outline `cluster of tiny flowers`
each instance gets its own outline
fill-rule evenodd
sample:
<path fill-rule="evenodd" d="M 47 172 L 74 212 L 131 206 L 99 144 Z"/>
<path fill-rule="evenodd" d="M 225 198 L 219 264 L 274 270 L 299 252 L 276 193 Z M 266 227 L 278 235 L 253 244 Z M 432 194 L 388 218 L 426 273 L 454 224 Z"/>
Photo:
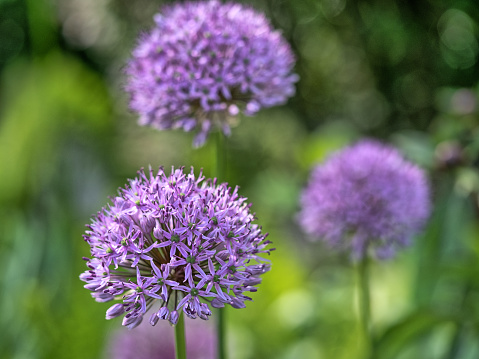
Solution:
<path fill-rule="evenodd" d="M 140 125 L 150 125 L 159 129 L 182 128 L 186 131 L 197 130 L 193 145 L 202 146 L 212 128 L 217 127 L 226 135 L 230 135 L 230 124 L 240 111 L 247 115 L 253 115 L 263 107 L 269 107 L 284 103 L 295 92 L 294 85 L 298 78 L 292 71 L 295 61 L 291 49 L 279 31 L 275 31 L 264 16 L 244 6 L 232 3 L 222 4 L 218 1 L 180 3 L 163 9 L 162 13 L 155 16 L 156 26 L 148 33 L 142 36 L 126 69 L 128 80 L 126 88 L 131 97 L 130 108 L 140 114 Z"/>
<path fill-rule="evenodd" d="M 421 228 L 430 213 L 429 189 L 428 182 L 422 170 L 404 159 L 396 149 L 372 140 L 365 140 L 332 155 L 325 163 L 319 165 L 313 170 L 308 184 L 301 196 L 301 209 L 298 219 L 304 230 L 312 239 L 322 239 L 333 246 L 350 252 L 353 259 L 360 259 L 367 255 L 369 249 L 373 250 L 378 258 L 388 258 L 394 256 L 396 250 L 409 244 L 411 239 Z"/>
<path fill-rule="evenodd" d="M 125 314 L 122 325 L 132 328 L 138 325 L 149 308 L 157 304 L 157 308 L 150 317 L 150 324 L 155 325 L 159 319 L 169 320 L 173 324 L 177 324 L 180 309 L 189 317 L 207 320 L 211 313 L 210 306 L 223 307 L 226 303 L 236 308 L 244 308 L 246 300 L 251 300 L 244 292 L 255 292 L 261 280 L 260 275 L 269 270 L 270 266 L 260 255 L 271 252 L 265 247 L 270 243 L 258 225 L 252 223 L 254 217 L 245 198 L 241 197 L 225 183 L 217 185 L 215 180 L 205 180 L 201 173 L 196 179 L 192 169 L 188 175 L 182 169 L 173 169 L 168 177 L 161 167 L 156 176 L 150 168 L 149 175 L 140 170 L 138 177 L 129 181 L 129 185 L 119 190 L 119 195 L 112 199 L 112 203 L 94 216 L 84 238 L 91 248 L 92 259 L 86 258 L 89 269 L 80 276 L 97 301 L 102 302 L 116 299 L 122 301 L 107 309 L 106 318 L 110 319 Z"/>
<path fill-rule="evenodd" d="M 175 341 L 173 332 L 169 326 L 159 325 L 155 327 L 142 323 L 135 330 L 131 331 L 124 328 L 118 329 L 111 338 L 106 349 L 106 357 L 113 359 L 175 359 Z M 185 325 L 186 347 L 187 358 L 192 359 L 209 359 L 217 357 L 216 352 L 217 340 L 210 322 L 202 321 L 190 321 Z"/>

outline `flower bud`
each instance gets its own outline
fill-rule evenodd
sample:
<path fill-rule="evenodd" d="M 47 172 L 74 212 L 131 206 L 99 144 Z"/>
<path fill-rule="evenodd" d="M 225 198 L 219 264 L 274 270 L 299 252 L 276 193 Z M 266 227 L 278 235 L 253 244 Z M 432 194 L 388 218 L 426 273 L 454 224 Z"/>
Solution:
<path fill-rule="evenodd" d="M 124 305 L 120 303 L 117 303 L 109 308 L 106 313 L 106 319 L 108 320 L 117 317 L 122 314 L 124 313 Z"/>

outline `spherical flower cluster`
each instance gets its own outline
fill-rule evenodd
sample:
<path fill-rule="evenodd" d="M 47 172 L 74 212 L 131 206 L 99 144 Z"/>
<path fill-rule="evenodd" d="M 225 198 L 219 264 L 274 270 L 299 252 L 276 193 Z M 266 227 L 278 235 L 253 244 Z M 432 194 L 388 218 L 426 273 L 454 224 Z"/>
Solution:
<path fill-rule="evenodd" d="M 141 38 L 126 69 L 128 80 L 126 88 L 131 97 L 130 108 L 140 114 L 139 124 L 152 126 L 159 129 L 182 128 L 186 131 L 197 129 L 194 146 L 202 146 L 213 127 L 217 127 L 226 135 L 230 135 L 230 123 L 242 111 L 247 115 L 252 115 L 263 107 L 269 107 L 284 103 L 295 92 L 294 85 L 298 78 L 292 71 L 295 61 L 291 49 L 279 31 L 275 31 L 264 16 L 242 5 L 233 3 L 221 4 L 218 0 L 178 4 L 164 8 L 161 14 L 155 16 L 155 27 Z"/>
<path fill-rule="evenodd" d="M 349 251 L 354 259 L 361 259 L 371 250 L 380 258 L 387 258 L 393 256 L 398 248 L 408 245 L 413 235 L 422 227 L 430 212 L 429 187 L 425 175 L 421 169 L 404 159 L 396 149 L 372 140 L 364 140 L 331 156 L 325 163 L 319 165 L 313 170 L 308 184 L 301 196 L 301 209 L 298 219 L 304 230 L 313 239 L 322 239 L 334 247 Z"/>
<path fill-rule="evenodd" d="M 85 258 L 89 269 L 80 276 L 97 301 L 102 302 L 116 299 L 122 301 L 107 309 L 106 318 L 110 319 L 124 314 L 123 325 L 132 328 L 139 324 L 147 310 L 156 304 L 156 308 L 150 318 L 150 324 L 155 325 L 159 319 L 169 320 L 173 324 L 177 324 L 180 309 L 189 317 L 207 320 L 211 313 L 210 306 L 223 307 L 226 303 L 236 308 L 244 308 L 246 300 L 252 300 L 244 292 L 255 292 L 261 280 L 260 276 L 271 267 L 260 255 L 271 252 L 265 247 L 270 243 L 258 225 L 252 223 L 254 216 L 250 211 L 250 205 L 225 183 L 217 185 L 215 180 L 204 180 L 202 173 L 196 179 L 192 168 L 190 174 L 185 174 L 182 169 L 173 169 L 168 177 L 161 167 L 156 176 L 150 168 L 149 176 L 142 171 L 114 198 L 108 208 L 103 208 L 92 220 L 84 237 L 91 248 L 92 259 Z"/>
<path fill-rule="evenodd" d="M 123 328 L 118 330 L 111 338 L 106 349 L 106 357 L 113 359 L 175 359 L 175 348 L 174 331 L 169 325 L 159 325 L 155 327 L 143 323 L 133 331 L 126 330 Z M 207 359 L 216 358 L 216 339 L 213 328 L 208 324 L 211 322 L 199 321 L 189 321 L 185 327 L 187 357 L 190 359 Z"/>

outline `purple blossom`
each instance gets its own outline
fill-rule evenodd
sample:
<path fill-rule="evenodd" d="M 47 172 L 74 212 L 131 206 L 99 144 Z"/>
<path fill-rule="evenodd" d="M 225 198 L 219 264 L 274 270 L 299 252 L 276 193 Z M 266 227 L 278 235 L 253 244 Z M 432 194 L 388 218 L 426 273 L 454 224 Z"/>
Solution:
<path fill-rule="evenodd" d="M 306 233 L 313 239 L 322 239 L 332 246 L 350 252 L 354 259 L 361 259 L 372 249 L 379 258 L 393 257 L 397 249 L 409 245 L 412 237 L 421 229 L 430 212 L 429 187 L 424 173 L 421 169 L 404 159 L 396 149 L 372 140 L 364 140 L 330 156 L 325 162 L 314 168 L 307 186 L 301 196 L 301 210 L 298 216 L 299 222 Z"/>
<path fill-rule="evenodd" d="M 243 5 L 232 3 L 222 4 L 218 1 L 189 2 L 163 7 L 161 14 L 155 15 L 155 27 L 141 37 L 126 70 L 128 77 L 126 88 L 131 97 L 130 108 L 140 115 L 139 124 L 152 126 L 158 129 L 182 128 L 186 131 L 196 129 L 195 146 L 200 146 L 205 142 L 210 131 L 216 126 L 226 135 L 230 135 L 230 126 L 240 111 L 247 115 L 253 115 L 262 108 L 282 104 L 295 93 L 294 84 L 299 78 L 292 71 L 295 61 L 291 49 L 279 31 L 275 31 L 263 15 Z"/>
<path fill-rule="evenodd" d="M 107 309 L 106 318 L 110 319 L 125 314 L 122 325 L 132 328 L 140 324 L 145 313 L 153 306 L 154 310 L 148 321 L 154 325 L 161 319 L 176 323 L 181 309 L 188 317 L 206 319 L 211 315 L 210 304 L 217 308 L 228 304 L 236 308 L 245 307 L 244 301 L 251 300 L 244 292 L 255 292 L 261 280 L 260 275 L 270 269 L 269 261 L 259 256 L 269 254 L 267 234 L 261 234 L 261 227 L 253 223 L 254 216 L 246 199 L 238 195 L 237 188 L 232 189 L 225 184 L 217 184 L 215 180 L 206 180 L 202 174 L 195 178 L 193 170 L 187 175 L 180 169 L 173 169 L 168 177 L 161 167 L 156 176 L 150 168 L 149 175 L 140 170 L 138 177 L 130 181 L 129 186 L 122 188 L 109 206 L 104 208 L 94 216 L 84 238 L 91 248 L 92 259 L 86 258 L 88 270 L 79 276 L 97 301 L 104 302 L 116 299 L 120 301 Z"/>
<path fill-rule="evenodd" d="M 117 359 L 175 359 L 174 336 L 174 331 L 170 326 L 165 323 L 161 323 L 154 328 L 144 323 L 133 331 L 121 329 L 116 332 L 111 338 L 106 349 L 108 358 Z M 216 357 L 216 340 L 213 329 L 208 322 L 200 321 L 188 321 L 185 326 L 186 344 L 187 357 L 190 359 L 210 359 Z"/>

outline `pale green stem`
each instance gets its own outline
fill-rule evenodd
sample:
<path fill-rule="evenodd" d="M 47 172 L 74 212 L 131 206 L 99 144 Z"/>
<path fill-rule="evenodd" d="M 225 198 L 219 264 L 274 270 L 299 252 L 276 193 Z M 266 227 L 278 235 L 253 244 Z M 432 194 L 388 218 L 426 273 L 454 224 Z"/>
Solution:
<path fill-rule="evenodd" d="M 225 312 L 226 308 L 219 308 L 217 311 L 217 327 L 218 339 L 217 337 L 218 342 L 217 346 L 218 354 L 218 359 L 226 359 L 225 330 Z"/>
<path fill-rule="evenodd" d="M 216 177 L 220 183 L 225 181 L 226 163 L 225 142 L 225 138 L 220 130 L 216 135 Z M 218 359 L 226 359 L 226 343 L 225 339 L 226 335 L 225 324 L 225 312 L 226 308 L 221 308 L 217 310 L 217 343 Z"/>
<path fill-rule="evenodd" d="M 215 175 L 220 183 L 225 181 L 226 163 L 226 159 L 225 140 L 224 136 L 221 131 L 217 131 L 219 132 L 215 134 L 216 136 L 216 171 Z"/>
<path fill-rule="evenodd" d="M 184 322 L 184 315 L 180 313 L 180 316 L 178 320 L 178 322 L 175 326 L 175 347 L 176 359 L 187 359 L 186 352 L 185 327 Z"/>
<path fill-rule="evenodd" d="M 369 261 L 366 252 L 364 256 L 357 265 L 358 290 L 359 310 L 359 318 L 364 345 L 365 355 L 366 358 L 373 357 L 373 343 L 371 329 L 370 295 L 369 274 Z"/>

